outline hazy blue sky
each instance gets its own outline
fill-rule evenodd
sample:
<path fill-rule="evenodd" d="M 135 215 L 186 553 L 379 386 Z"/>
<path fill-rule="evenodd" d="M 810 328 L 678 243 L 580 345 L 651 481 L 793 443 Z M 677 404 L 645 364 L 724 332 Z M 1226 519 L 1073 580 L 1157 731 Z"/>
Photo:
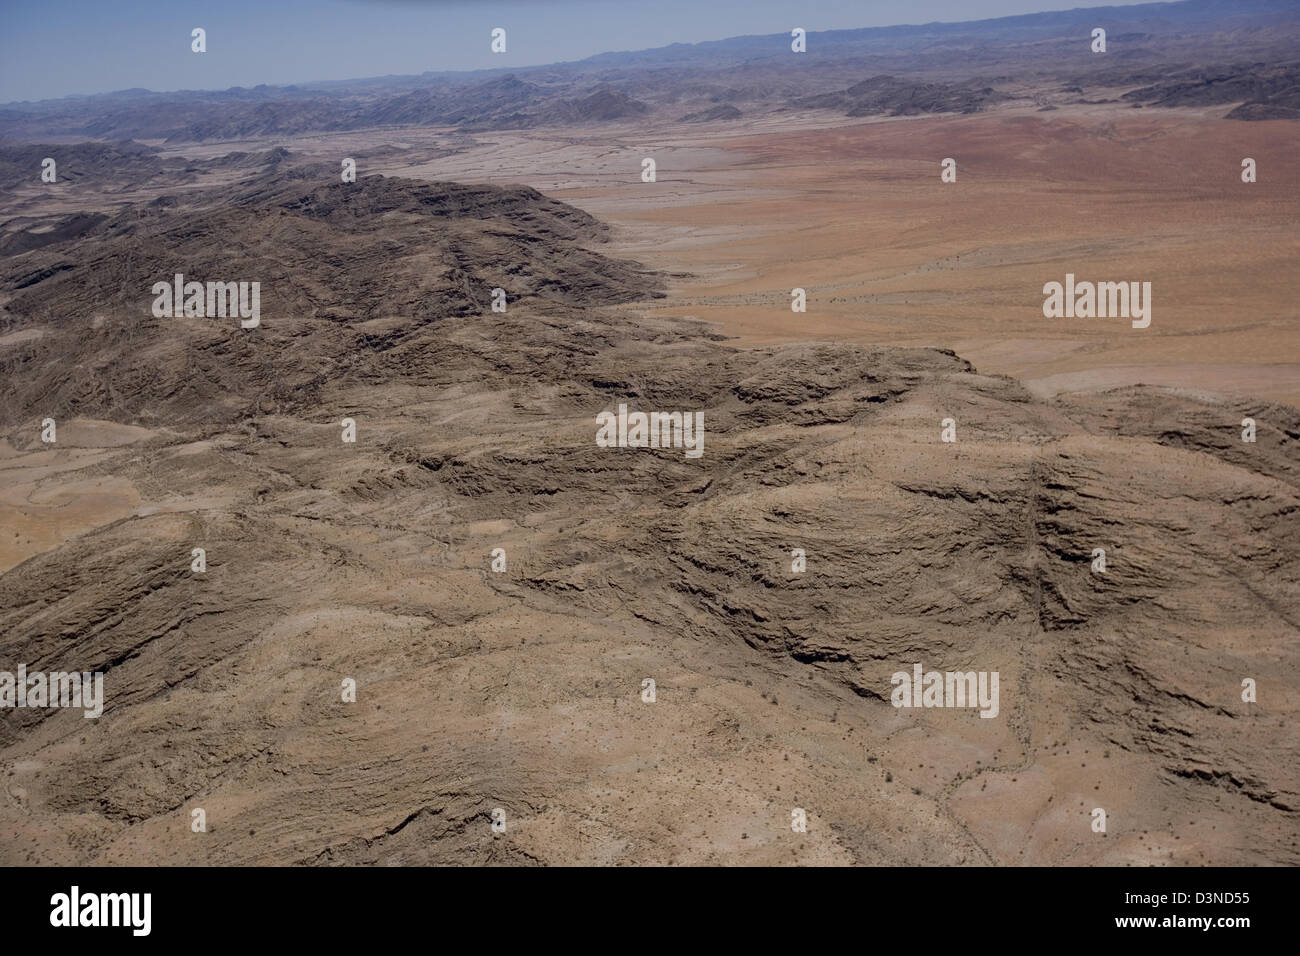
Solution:
<path fill-rule="evenodd" d="M 1094 5 L 1084 0 L 739 0 L 440 0 L 31 0 L 0 0 L 0 103 L 142 87 L 154 90 L 211 89 L 437 71 L 536 65 L 580 58 L 602 52 L 638 49 L 749 34 L 787 33 L 794 25 L 813 30 L 964 20 Z M 508 30 L 508 53 L 494 56 L 489 50 L 490 30 L 498 25 Z M 190 30 L 196 26 L 207 30 L 207 53 L 200 55 L 190 51 Z"/>

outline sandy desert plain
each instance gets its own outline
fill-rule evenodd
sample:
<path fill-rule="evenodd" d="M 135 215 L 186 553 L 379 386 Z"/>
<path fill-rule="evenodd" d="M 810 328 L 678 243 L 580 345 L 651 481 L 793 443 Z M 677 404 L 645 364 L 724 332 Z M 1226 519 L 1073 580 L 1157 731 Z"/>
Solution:
<path fill-rule="evenodd" d="M 848 120 L 770 118 L 741 133 L 734 123 L 648 130 L 635 128 L 475 134 L 483 146 L 410 169 L 381 171 L 466 182 L 525 183 L 616 225 L 619 251 L 677 276 L 655 311 L 710 322 L 738 346 L 825 340 L 951 347 L 982 370 L 1019 377 L 1038 396 L 1143 383 L 1253 396 L 1300 405 L 1300 327 L 1297 323 L 1300 194 L 1295 165 L 1296 126 L 1283 120 L 1250 124 L 1248 154 L 1273 175 L 1252 185 L 1240 182 L 1243 130 L 1216 110 L 1133 110 L 1125 103 L 1064 107 L 1047 114 L 1023 106 L 981 115 Z M 1080 267 L 1104 277 L 1130 276 L 1152 282 L 1157 317 L 1140 335 L 1121 320 L 1044 319 L 1042 285 Z M 634 175 L 643 155 L 657 158 L 658 182 L 645 185 Z M 938 165 L 945 156 L 958 159 L 958 182 L 941 184 Z M 791 314 L 790 289 L 808 289 L 808 313 Z"/>

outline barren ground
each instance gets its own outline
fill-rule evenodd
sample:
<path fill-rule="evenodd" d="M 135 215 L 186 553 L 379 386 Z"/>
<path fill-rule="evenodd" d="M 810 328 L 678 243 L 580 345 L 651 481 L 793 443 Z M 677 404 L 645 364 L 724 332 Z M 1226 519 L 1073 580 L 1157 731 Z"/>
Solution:
<path fill-rule="evenodd" d="M 507 316 L 462 316 L 414 329 L 391 317 L 358 324 L 398 344 L 320 381 L 309 406 L 256 401 L 239 421 L 117 422 L 78 413 L 61 422 L 57 450 L 37 443 L 38 399 L 10 424 L 0 451 L 0 614 L 7 662 L 111 666 L 105 719 L 21 714 L 1 727 L 0 863 L 83 863 L 1300 863 L 1295 723 L 1300 705 L 1297 436 L 1300 389 L 1294 123 L 1222 121 L 1220 112 L 1099 107 L 847 123 L 840 117 L 683 127 L 476 133 L 472 149 L 420 162 L 446 131 L 367 132 L 266 142 L 324 162 L 360 155 L 359 174 L 532 186 L 613 226 L 603 252 L 670 273 L 667 298 L 562 313 L 523 299 Z M 592 447 L 593 414 L 618 402 L 706 410 L 710 446 L 703 460 Z M 935 669 L 1000 669 L 1004 719 L 889 707 L 889 674 L 916 659 Z M 1153 321 L 1043 319 L 1041 286 L 1066 274 L 1153 282 Z M 263 342 L 282 355 L 358 355 L 346 327 L 267 321 Z M 195 320 L 139 345 L 166 375 L 171 354 L 208 355 L 225 341 Z M 0 338 L 0 351 L 75 342 L 101 325 L 70 330 L 35 321 Z M 1261 418 L 1260 445 L 1242 451 L 1235 424 L 1248 412 Z M 1113 552 L 1108 578 L 1089 574 L 1087 555 L 1100 542 Z M 958 446 L 938 443 L 938 421 L 951 413 L 961 422 Z M 357 446 L 339 444 L 337 421 L 348 414 L 361 424 Z M 808 548 L 809 573 L 789 573 L 789 548 Z M 1260 705 L 1239 701 L 1244 675 L 1259 678 Z M 187 572 L 194 545 L 209 549 L 207 575 Z M 358 704 L 337 701 L 342 676 L 358 679 Z M 206 808 L 210 833 L 189 833 L 191 807 Z M 1241 157 L 1258 160 L 1260 183 L 1240 183 Z M 641 156 L 657 158 L 658 183 L 639 182 Z M 1105 837 L 1088 829 L 1094 805 L 1112 818 Z M 493 836 L 487 813 L 508 810 L 509 834 Z M 939 160 L 957 158 L 958 183 L 940 184 Z M 487 571 L 493 547 L 507 548 L 509 572 Z M 793 286 L 809 290 L 808 313 L 789 311 Z M 791 833 L 791 808 L 808 809 L 808 834 Z M 417 160 L 384 160 L 386 136 Z M 658 681 L 657 703 L 639 701 L 642 678 Z M 102 208 L 102 200 L 63 199 L 57 209 Z M 230 143 L 184 150 L 218 157 Z"/>

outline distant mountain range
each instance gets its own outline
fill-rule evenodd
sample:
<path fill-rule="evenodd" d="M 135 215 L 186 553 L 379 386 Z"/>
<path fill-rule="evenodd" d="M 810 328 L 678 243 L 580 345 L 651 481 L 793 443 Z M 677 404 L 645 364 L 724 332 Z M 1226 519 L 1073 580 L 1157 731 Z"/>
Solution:
<path fill-rule="evenodd" d="M 25 142 L 63 138 L 195 142 L 397 126 L 446 127 L 475 130 L 617 122 L 653 118 L 724 121 L 747 114 L 798 109 L 836 109 L 854 117 L 875 113 L 968 112 L 1008 98 L 1013 86 L 1046 82 L 1077 89 L 1081 98 L 1127 94 L 1136 105 L 1238 105 L 1233 118 L 1295 118 L 1300 97 L 1300 5 L 1288 0 L 1184 0 L 1180 2 L 1070 10 L 968 22 L 826 31 L 807 35 L 807 54 L 791 54 L 789 35 L 748 36 L 632 52 L 609 52 L 575 62 L 533 68 L 385 77 L 285 86 L 160 93 L 140 89 L 0 106 L 0 139 Z M 1098 25 L 1108 30 L 1108 52 L 1100 58 L 1089 52 L 1090 31 Z"/>

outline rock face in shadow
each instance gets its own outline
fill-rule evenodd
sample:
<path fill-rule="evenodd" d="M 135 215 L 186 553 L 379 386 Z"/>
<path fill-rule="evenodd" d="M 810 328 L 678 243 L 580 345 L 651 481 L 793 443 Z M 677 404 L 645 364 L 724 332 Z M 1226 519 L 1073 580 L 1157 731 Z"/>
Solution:
<path fill-rule="evenodd" d="M 303 170 L 293 180 L 259 181 L 66 227 L 59 242 L 5 255 L 3 334 L 22 332 L 0 350 L 7 508 L 46 515 L 111 480 L 133 488 L 141 506 L 37 551 L 0 574 L 0 669 L 103 671 L 107 701 L 97 721 L 67 709 L 0 710 L 0 862 L 11 863 L 1257 863 L 1296 864 L 1300 777 L 1293 727 L 1300 674 L 1300 413 L 1143 388 L 1048 404 L 946 350 L 807 345 L 736 350 L 689 322 L 646 318 L 622 304 L 653 293 L 661 278 L 587 250 L 604 235 L 599 221 L 533 191 L 368 178 L 345 187 Z M 152 319 L 146 285 L 181 262 L 196 277 L 262 279 L 263 325 L 248 332 L 224 319 Z M 891 707 L 892 673 L 925 668 L 1001 673 L 1000 714 Z M 635 411 L 703 412 L 704 449 L 599 447 L 595 416 L 623 404 Z M 68 439 L 43 447 L 38 423 L 55 416 Z M 809 832 L 791 840 L 791 807 L 808 809 Z M 512 292 L 506 314 L 486 307 L 494 284 Z M 1242 414 L 1257 417 L 1258 442 L 1239 442 Z M 1090 831 L 1093 806 L 1112 815 L 1106 837 Z M 1259 680 L 1259 703 L 1241 701 L 1242 677 Z M 191 809 L 204 808 L 210 832 L 190 832 Z M 506 835 L 489 826 L 496 807 L 507 811 Z M 954 418 L 957 442 L 941 441 L 942 419 Z M 191 571 L 193 548 L 206 549 L 206 571 Z M 342 419 L 356 423 L 356 442 L 341 440 Z"/>
<path fill-rule="evenodd" d="M 974 113 L 1009 98 L 991 87 L 968 84 L 925 83 L 881 74 L 863 81 L 842 91 L 803 98 L 795 102 L 800 108 L 840 110 L 851 117 L 875 115 L 906 116 L 934 113 Z"/>
<path fill-rule="evenodd" d="M 532 115 L 553 99 L 555 94 L 536 84 L 522 80 L 513 74 L 503 76 L 453 90 L 443 88 L 419 89 L 390 98 L 382 97 L 360 109 L 356 115 L 345 120 L 353 128 L 360 126 L 397 125 L 428 126 L 454 125 L 467 129 L 521 128 L 533 125 Z"/>
<path fill-rule="evenodd" d="M 648 112 L 650 108 L 646 104 L 632 98 L 623 92 L 607 88 L 602 88 L 585 97 L 564 103 L 549 111 L 541 121 L 547 125 L 582 124 L 597 122 L 609 122 L 641 116 Z"/>
<path fill-rule="evenodd" d="M 1167 107 L 1224 105 L 1235 103 L 1240 104 L 1227 114 L 1225 118 L 1245 120 L 1300 119 L 1300 63 L 1283 65 L 1255 64 L 1205 68 L 1180 71 L 1125 94 L 1124 99 L 1146 105 Z"/>
<path fill-rule="evenodd" d="M 685 115 L 681 118 L 680 122 L 708 122 L 739 119 L 742 115 L 742 111 L 730 104 L 722 104 L 717 106 Z"/>

